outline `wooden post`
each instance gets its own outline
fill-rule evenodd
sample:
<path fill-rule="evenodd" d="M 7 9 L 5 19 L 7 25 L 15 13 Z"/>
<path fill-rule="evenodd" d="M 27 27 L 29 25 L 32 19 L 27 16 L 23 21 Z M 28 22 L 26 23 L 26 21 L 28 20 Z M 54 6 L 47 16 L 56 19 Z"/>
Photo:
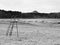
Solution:
<path fill-rule="evenodd" d="M 13 21 L 10 22 L 7 32 L 6 31 L 6 36 L 9 36 L 7 35 L 12 36 L 14 25 L 16 25 L 17 34 L 17 38 L 19 36 L 18 31 L 18 24 L 17 26 L 18 20 L 17 22 L 14 18 Z"/>
<path fill-rule="evenodd" d="M 8 29 L 6 33 L 6 36 L 8 36 L 10 30 L 11 24 L 11 22 L 8 27 Z"/>
<path fill-rule="evenodd" d="M 17 33 L 17 38 L 19 36 L 18 31 L 18 26 L 16 21 L 16 25 Z"/>

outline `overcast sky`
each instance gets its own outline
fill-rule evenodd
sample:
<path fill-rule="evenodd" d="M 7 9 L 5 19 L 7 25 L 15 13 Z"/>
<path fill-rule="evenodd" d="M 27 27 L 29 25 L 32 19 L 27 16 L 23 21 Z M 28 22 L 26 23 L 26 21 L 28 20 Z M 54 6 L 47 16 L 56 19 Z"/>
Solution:
<path fill-rule="evenodd" d="M 36 10 L 39 12 L 44 12 L 42 13 L 46 12 L 44 13 L 53 12 L 60 12 L 60 0 L 0 0 L 0 9 L 9 10 L 14 10 L 24 12 L 30 12 Z"/>

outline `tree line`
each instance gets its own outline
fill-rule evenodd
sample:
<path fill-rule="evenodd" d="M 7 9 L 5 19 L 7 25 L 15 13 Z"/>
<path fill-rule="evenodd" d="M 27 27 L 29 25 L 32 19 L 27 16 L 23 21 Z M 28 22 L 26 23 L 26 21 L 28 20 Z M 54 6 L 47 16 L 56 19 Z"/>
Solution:
<path fill-rule="evenodd" d="M 56 13 L 40 13 L 36 11 L 34 12 L 36 13 L 32 12 L 28 13 L 24 13 L 17 11 L 12 11 L 0 10 L 0 18 L 60 18 L 60 12 Z"/>

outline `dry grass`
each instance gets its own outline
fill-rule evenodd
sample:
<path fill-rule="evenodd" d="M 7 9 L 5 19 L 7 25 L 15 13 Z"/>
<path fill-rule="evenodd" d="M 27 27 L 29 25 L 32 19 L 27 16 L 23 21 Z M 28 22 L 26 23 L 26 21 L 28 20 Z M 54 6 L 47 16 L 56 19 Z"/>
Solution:
<path fill-rule="evenodd" d="M 21 25 L 23 24 L 18 25 L 19 29 L 19 37 L 16 36 L 16 29 L 14 27 L 13 34 L 10 38 L 10 36 L 7 36 L 5 35 L 7 30 L 8 25 L 4 24 L 0 24 L 0 45 L 59 45 L 60 41 L 60 25 L 54 24 L 50 25 L 52 24 L 44 24 L 42 23 L 38 26 L 34 25 L 36 26 L 30 25 L 26 25 L 28 24 Z"/>

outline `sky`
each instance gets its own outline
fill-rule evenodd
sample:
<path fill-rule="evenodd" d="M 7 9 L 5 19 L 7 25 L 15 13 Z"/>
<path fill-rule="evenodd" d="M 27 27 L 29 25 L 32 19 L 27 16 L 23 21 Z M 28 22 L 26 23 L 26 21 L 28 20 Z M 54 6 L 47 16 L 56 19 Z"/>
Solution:
<path fill-rule="evenodd" d="M 0 9 L 9 10 L 16 11 L 27 12 L 31 12 L 36 10 L 36 11 L 44 13 L 56 12 L 60 12 L 60 0 L 0 0 Z"/>

